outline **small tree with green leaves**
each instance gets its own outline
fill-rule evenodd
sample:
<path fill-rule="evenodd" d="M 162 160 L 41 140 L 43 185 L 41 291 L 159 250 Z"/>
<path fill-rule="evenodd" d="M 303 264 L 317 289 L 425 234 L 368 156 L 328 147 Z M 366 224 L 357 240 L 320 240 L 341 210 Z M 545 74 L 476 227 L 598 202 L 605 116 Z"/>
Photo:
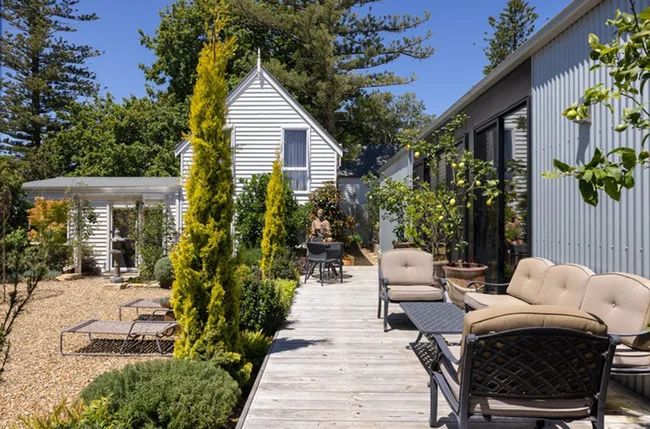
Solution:
<path fill-rule="evenodd" d="M 317 217 L 318 210 L 322 209 L 324 218 L 330 222 L 331 230 L 331 237 L 335 240 L 348 244 L 348 233 L 354 226 L 354 218 L 348 215 L 342 210 L 341 205 L 344 201 L 340 191 L 334 182 L 329 181 L 324 183 L 321 187 L 313 191 L 310 195 L 309 199 L 311 206 L 310 221 Z"/>
<path fill-rule="evenodd" d="M 600 83 L 585 90 L 582 102 L 575 102 L 561 114 L 571 121 L 581 122 L 591 117 L 590 106 L 605 105 L 614 115 L 615 111 L 612 101 L 622 97 L 628 100 L 632 107 L 625 107 L 620 116 L 620 123 L 614 128 L 616 132 L 622 133 L 629 132 L 630 128 L 643 134 L 641 149 L 624 146 L 617 147 L 606 154 L 601 148 L 596 148 L 590 162 L 577 166 L 573 166 L 554 158 L 554 170 L 544 172 L 543 177 L 550 179 L 565 177 L 572 177 L 578 181 L 578 186 L 584 202 L 597 207 L 599 200 L 599 194 L 602 190 L 611 198 L 618 201 L 623 188 L 629 189 L 635 186 L 634 173 L 638 166 L 650 167 L 650 153 L 643 147 L 650 136 L 650 111 L 643 99 L 644 90 L 650 77 L 650 7 L 637 14 L 635 7 L 635 2 L 631 1 L 631 14 L 617 10 L 614 18 L 607 21 L 607 25 L 615 28 L 615 33 L 611 42 L 603 44 L 595 34 L 590 34 L 588 40 L 591 49 L 590 58 L 596 62 L 590 69 L 606 68 L 613 80 L 613 87 L 609 88 Z"/>
<path fill-rule="evenodd" d="M 171 256 L 176 277 L 172 287 L 171 302 L 182 332 L 175 346 L 175 356 L 213 360 L 224 365 L 242 382 L 250 376 L 251 365 L 243 362 L 239 342 L 239 308 L 240 290 L 234 274 L 233 242 L 231 232 L 233 217 L 233 180 L 231 166 L 231 150 L 229 138 L 224 132 L 227 92 L 226 67 L 235 50 L 236 42 L 234 37 L 221 38 L 223 30 L 230 24 L 226 3 L 219 1 L 214 6 L 214 26 L 201 52 L 197 69 L 198 76 L 191 101 L 190 118 L 191 140 L 194 156 L 186 188 L 189 203 L 184 233 Z"/>
<path fill-rule="evenodd" d="M 408 180 L 394 180 L 391 178 L 385 178 L 381 180 L 376 176 L 369 174 L 364 177 L 364 182 L 369 189 L 367 197 L 371 205 L 384 213 L 386 219 L 394 224 L 393 232 L 398 242 L 402 242 L 406 241 L 406 212 L 411 191 L 411 186 Z"/>
<path fill-rule="evenodd" d="M 286 247 L 286 239 L 284 201 L 284 180 L 282 170 L 282 163 L 278 155 L 276 160 L 273 164 L 273 168 L 267 189 L 266 202 L 266 210 L 264 222 L 264 227 L 261 246 L 262 246 L 262 254 L 261 267 L 263 275 L 267 276 L 269 270 L 278 251 Z"/>

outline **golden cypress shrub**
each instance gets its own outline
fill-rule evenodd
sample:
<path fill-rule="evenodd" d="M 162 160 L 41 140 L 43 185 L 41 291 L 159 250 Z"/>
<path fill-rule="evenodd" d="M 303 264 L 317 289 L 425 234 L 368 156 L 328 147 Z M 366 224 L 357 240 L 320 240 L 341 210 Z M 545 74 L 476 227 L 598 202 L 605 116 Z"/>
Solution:
<path fill-rule="evenodd" d="M 216 4 L 214 29 L 202 50 L 197 68 L 198 76 L 191 101 L 190 116 L 191 143 L 194 156 L 186 188 L 189 205 L 185 218 L 184 232 L 171 257 L 176 278 L 173 284 L 171 302 L 182 332 L 175 346 L 175 356 L 215 360 L 234 372 L 239 380 L 245 380 L 251 369 L 250 365 L 242 362 L 238 338 L 240 290 L 233 274 L 235 266 L 231 228 L 233 217 L 233 180 L 231 168 L 231 151 L 229 138 L 224 132 L 227 92 L 226 67 L 235 50 L 236 40 L 232 37 L 220 41 L 220 36 L 229 21 L 226 7 L 221 0 Z"/>
<path fill-rule="evenodd" d="M 277 251 L 286 247 L 286 239 L 284 202 L 285 188 L 284 180 L 282 170 L 282 164 L 279 155 L 274 163 L 271 177 L 267 187 L 265 219 L 261 247 L 262 245 L 262 255 L 261 266 L 262 272 L 265 276 L 267 275 Z"/>

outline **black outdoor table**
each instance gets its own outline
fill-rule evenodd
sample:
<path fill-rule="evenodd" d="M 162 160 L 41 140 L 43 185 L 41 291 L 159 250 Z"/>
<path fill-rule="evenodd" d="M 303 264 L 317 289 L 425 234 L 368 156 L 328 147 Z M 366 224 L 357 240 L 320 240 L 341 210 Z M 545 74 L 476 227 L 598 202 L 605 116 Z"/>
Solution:
<path fill-rule="evenodd" d="M 419 334 L 415 342 L 409 344 L 408 348 L 411 348 L 425 369 L 429 374 L 433 367 L 435 366 L 439 356 L 439 351 L 435 341 L 431 339 L 434 335 L 457 334 L 461 334 L 463 329 L 463 320 L 465 313 L 453 303 L 449 302 L 401 302 L 400 306 L 418 330 Z M 428 337 L 428 342 L 420 343 L 422 336 Z"/>

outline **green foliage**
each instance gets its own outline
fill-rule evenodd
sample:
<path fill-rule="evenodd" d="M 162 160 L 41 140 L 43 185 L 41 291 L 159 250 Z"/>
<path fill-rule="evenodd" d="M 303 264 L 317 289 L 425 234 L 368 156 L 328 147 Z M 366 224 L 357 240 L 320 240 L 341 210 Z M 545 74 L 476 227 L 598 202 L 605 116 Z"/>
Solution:
<path fill-rule="evenodd" d="M 598 206 L 599 194 L 603 190 L 613 200 L 620 201 L 622 189 L 630 189 L 635 186 L 634 173 L 638 166 L 650 166 L 650 152 L 643 148 L 650 134 L 650 113 L 643 99 L 644 89 L 650 77 L 650 7 L 637 14 L 634 8 L 634 2 L 631 2 L 632 12 L 628 13 L 617 10 L 614 19 L 607 20 L 607 25 L 616 28 L 612 41 L 603 44 L 595 34 L 590 34 L 588 40 L 591 50 L 590 57 L 595 63 L 590 69 L 606 68 L 613 81 L 613 88 L 606 88 L 602 82 L 585 90 L 582 103 L 575 102 L 561 114 L 569 120 L 579 122 L 591 117 L 590 108 L 599 104 L 607 107 L 613 115 L 615 111 L 613 101 L 624 97 L 632 107 L 624 107 L 620 117 L 620 123 L 613 129 L 617 132 L 623 133 L 630 128 L 643 132 L 642 149 L 620 146 L 605 154 L 600 148 L 596 148 L 590 161 L 580 166 L 572 166 L 557 159 L 553 161 L 554 170 L 544 172 L 543 177 L 550 179 L 569 176 L 578 180 L 578 186 L 584 201 L 593 206 Z"/>
<path fill-rule="evenodd" d="M 408 199 L 406 198 L 411 191 L 411 187 L 408 181 L 394 180 L 391 178 L 384 178 L 381 184 L 379 177 L 372 175 L 366 175 L 363 180 L 369 189 L 367 196 L 372 207 L 375 207 L 383 212 L 385 218 L 395 225 L 393 231 L 398 242 L 404 242 L 406 239 L 406 211 Z"/>
<path fill-rule="evenodd" d="M 495 68 L 528 39 L 535 29 L 535 22 L 539 16 L 535 11 L 535 6 L 530 6 L 528 1 L 520 0 L 509 0 L 505 8 L 500 14 L 498 19 L 492 16 L 488 18 L 488 23 L 493 31 L 492 36 L 483 38 L 489 44 L 483 49 L 487 59 L 488 63 L 483 70 L 486 75 Z"/>
<path fill-rule="evenodd" d="M 276 258 L 276 254 L 279 249 L 285 249 L 287 238 L 287 232 L 285 228 L 285 220 L 286 218 L 284 196 L 285 196 L 285 184 L 282 169 L 282 164 L 279 155 L 273 164 L 273 170 L 267 187 L 266 198 L 266 210 L 264 218 L 264 226 L 261 245 L 262 253 L 262 258 L 260 266 L 265 277 L 268 276 L 271 265 Z"/>
<path fill-rule="evenodd" d="M 440 202 L 451 200 L 451 192 L 442 187 L 433 190 L 423 186 L 417 186 L 405 196 L 407 203 L 405 213 L 406 220 L 405 234 L 409 241 L 419 248 L 437 256 L 444 252 L 449 237 L 453 236 L 453 232 L 462 229 L 463 216 L 456 215 L 459 206 L 445 209 Z"/>
<path fill-rule="evenodd" d="M 346 214 L 341 208 L 343 201 L 341 193 L 334 182 L 325 182 L 323 186 L 315 190 L 310 194 L 309 199 L 311 206 L 310 221 L 316 218 L 318 210 L 322 208 L 324 218 L 330 222 L 331 228 L 331 234 L 333 239 L 347 244 L 348 233 L 354 226 L 354 219 Z"/>
<path fill-rule="evenodd" d="M 81 261 L 81 273 L 90 274 L 97 274 L 99 270 L 94 254 L 94 250 L 92 246 L 88 244 L 88 240 L 93 234 L 94 226 L 97 222 L 97 216 L 93 208 L 88 200 L 78 193 L 73 193 L 69 201 L 69 222 L 71 233 L 67 243 L 73 248 L 73 257 L 71 262 L 77 267 L 80 257 Z"/>
<path fill-rule="evenodd" d="M 372 7 L 378 0 L 341 2 L 337 0 L 313 2 L 251 2 L 247 0 L 232 0 L 233 24 L 227 29 L 226 37 L 236 33 L 239 44 L 234 60 L 229 63 L 227 71 L 230 89 L 237 84 L 255 64 L 257 47 L 261 49 L 264 65 L 318 121 L 339 141 L 346 145 L 367 142 L 353 109 L 348 113 L 346 109 L 368 95 L 367 89 L 410 83 L 416 76 L 403 77 L 386 70 L 392 62 L 404 57 L 425 59 L 433 55 L 433 49 L 425 43 L 432 31 L 411 34 L 424 26 L 430 17 L 428 11 L 416 17 L 407 14 L 380 16 L 372 13 Z M 148 79 L 159 85 L 167 84 L 167 90 L 178 101 L 184 100 L 189 94 L 196 78 L 196 59 L 206 36 L 205 18 L 212 15 L 207 12 L 210 2 L 203 0 L 178 0 L 161 12 L 161 22 L 154 36 L 141 35 L 141 44 L 153 51 L 157 58 L 151 67 L 144 67 Z"/>
<path fill-rule="evenodd" d="M 169 288 L 172 286 L 174 279 L 174 275 L 173 266 L 171 260 L 168 256 L 164 256 L 157 261 L 154 268 L 154 276 L 155 280 L 159 282 L 161 288 Z"/>
<path fill-rule="evenodd" d="M 191 102 L 190 127 L 194 161 L 190 169 L 189 178 L 186 186 L 189 208 L 185 216 L 185 229 L 180 241 L 170 256 L 173 264 L 176 277 L 172 287 L 172 307 L 182 330 L 175 347 L 175 356 L 219 360 L 235 371 L 238 379 L 245 381 L 250 373 L 251 365 L 242 361 L 238 343 L 240 290 L 234 276 L 233 242 L 230 230 L 233 220 L 233 184 L 230 141 L 224 130 L 226 111 L 226 99 L 228 90 L 225 80 L 226 65 L 235 51 L 235 38 L 220 39 L 223 29 L 228 26 L 229 19 L 227 9 L 223 2 L 215 4 L 214 14 L 217 18 L 214 29 L 202 51 L 197 69 L 198 76 Z"/>
<path fill-rule="evenodd" d="M 12 429 L 122 429 L 128 426 L 129 422 L 122 422 L 115 416 L 110 413 L 109 408 L 109 402 L 108 398 L 102 398 L 91 402 L 86 406 L 83 402 L 79 401 L 70 405 L 64 400 L 55 407 L 49 414 L 25 417 L 20 417 L 20 424 L 12 426 Z"/>
<path fill-rule="evenodd" d="M 12 158 L 8 158 L 0 157 L 0 228 L 4 226 L 6 234 L 10 234 L 13 230 L 27 227 L 27 210 L 31 206 L 22 187 L 24 173 L 19 162 Z M 2 229 L 0 229 L 0 235 L 2 233 Z"/>
<path fill-rule="evenodd" d="M 70 104 L 60 115 L 68 125 L 43 143 L 43 147 L 29 160 L 32 164 L 37 165 L 43 177 L 53 177 L 62 175 L 87 176 L 147 176 L 151 177 L 166 176 L 177 176 L 179 172 L 178 161 L 174 155 L 173 150 L 180 140 L 183 132 L 187 130 L 187 105 L 175 103 L 162 93 L 157 97 L 136 98 L 132 96 L 117 103 L 109 93 L 104 97 L 97 97 L 82 102 Z"/>
<path fill-rule="evenodd" d="M 276 279 L 276 288 L 278 289 L 280 297 L 280 303 L 283 308 L 285 313 L 285 318 L 289 313 L 293 299 L 296 290 L 298 286 L 298 280 L 288 279 Z"/>
<path fill-rule="evenodd" d="M 76 6 L 79 0 L 24 1 L 6 0 L 3 4 L 0 17 L 4 25 L 4 30 L 0 37 L 0 67 L 3 71 L 0 81 L 0 110 L 3 114 L 0 144 L 0 150 L 7 149 L 15 153 L 29 154 L 33 150 L 38 149 L 48 132 L 61 127 L 64 123 L 57 114 L 78 97 L 88 97 L 96 93 L 99 87 L 94 82 L 95 74 L 86 67 L 86 60 L 97 56 L 101 53 L 87 45 L 77 45 L 65 40 L 64 34 L 76 31 L 72 23 L 99 19 L 94 13 L 80 13 Z"/>
<path fill-rule="evenodd" d="M 120 370 L 107 372 L 94 379 L 81 393 L 80 397 L 87 404 L 106 397 L 111 415 L 118 418 L 124 428 L 209 429 L 226 427 L 232 415 L 241 393 L 237 382 L 230 377 L 226 371 L 211 362 L 182 359 L 150 361 L 128 365 Z"/>
<path fill-rule="evenodd" d="M 240 335 L 242 348 L 244 357 L 253 364 L 253 374 L 256 374 L 259 370 L 262 364 L 272 342 L 272 337 L 265 335 L 261 330 L 256 332 L 248 331 L 242 331 Z"/>
<path fill-rule="evenodd" d="M 49 269 L 61 270 L 69 261 L 71 255 L 70 248 L 67 244 L 67 231 L 70 203 L 68 199 L 56 200 L 47 200 L 41 197 L 37 197 L 34 201 L 34 206 L 28 210 L 28 217 L 31 228 L 28 236 L 30 241 L 39 243 L 39 247 L 45 256 L 45 261 Z"/>
<path fill-rule="evenodd" d="M 269 173 L 253 174 L 250 180 L 245 182 L 242 192 L 237 198 L 235 208 L 236 212 L 235 229 L 239 243 L 249 249 L 260 248 L 264 226 L 266 210 L 266 198 L 268 185 L 271 177 Z M 298 239 L 303 223 L 297 215 L 299 206 L 287 179 L 284 183 L 284 204 L 286 239 L 288 247 L 293 247 L 299 243 Z"/>
<path fill-rule="evenodd" d="M 238 257 L 240 262 L 245 265 L 249 267 L 259 266 L 262 258 L 262 254 L 261 249 L 257 248 L 251 248 L 253 249 L 245 248 L 240 248 L 238 251 Z"/>
<path fill-rule="evenodd" d="M 299 276 L 299 272 L 295 258 L 291 251 L 285 247 L 277 249 L 270 263 L 270 266 L 267 273 L 267 277 L 271 279 L 283 279 L 298 280 Z"/>
<path fill-rule="evenodd" d="M 282 305 L 279 290 L 277 289 L 275 281 L 268 279 L 263 279 L 260 270 L 255 267 L 245 276 L 241 282 L 240 325 L 240 330 L 258 331 L 262 330 L 265 335 L 272 335 L 281 327 L 285 317 L 285 311 Z"/>
<path fill-rule="evenodd" d="M 168 254 L 176 240 L 176 234 L 174 221 L 168 208 L 163 202 L 152 206 L 144 206 L 143 211 L 143 220 L 141 230 L 138 235 L 139 269 L 140 276 L 146 279 L 151 279 L 155 277 L 155 265 L 162 257 Z"/>

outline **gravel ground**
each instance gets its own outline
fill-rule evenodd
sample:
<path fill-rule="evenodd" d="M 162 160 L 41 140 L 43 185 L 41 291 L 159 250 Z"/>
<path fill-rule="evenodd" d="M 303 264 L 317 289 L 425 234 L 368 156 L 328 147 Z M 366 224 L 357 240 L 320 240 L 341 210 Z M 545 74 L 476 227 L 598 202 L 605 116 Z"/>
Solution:
<path fill-rule="evenodd" d="M 118 320 L 118 304 L 137 298 L 151 299 L 170 295 L 170 291 L 154 287 L 136 287 L 119 290 L 114 287 L 104 288 L 108 281 L 103 278 L 86 278 L 68 282 L 47 281 L 40 283 L 32 300 L 17 320 L 10 338 L 12 344 L 10 355 L 0 387 L 0 427 L 6 427 L 21 415 L 48 412 L 64 398 L 74 399 L 85 385 L 98 375 L 107 371 L 120 368 L 129 363 L 151 359 L 144 357 L 129 358 L 119 357 L 94 357 L 60 356 L 58 348 L 60 330 L 85 319 L 101 319 Z M 135 317 L 135 311 L 126 309 L 123 318 Z"/>

